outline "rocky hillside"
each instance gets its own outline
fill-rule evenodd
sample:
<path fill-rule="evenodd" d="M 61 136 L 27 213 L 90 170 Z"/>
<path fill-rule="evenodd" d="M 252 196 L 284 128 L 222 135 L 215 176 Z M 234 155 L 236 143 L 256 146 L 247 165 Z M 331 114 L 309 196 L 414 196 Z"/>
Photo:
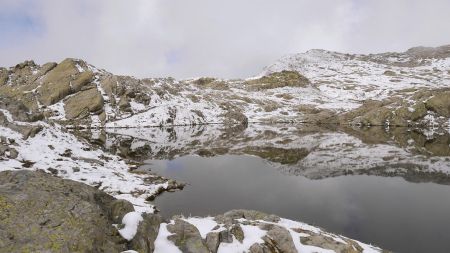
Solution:
<path fill-rule="evenodd" d="M 416 173 L 398 171 L 394 174 L 414 179 L 417 173 L 438 172 L 428 180 L 448 183 L 448 154 L 450 126 L 450 45 L 437 48 L 414 48 L 402 53 L 388 53 L 372 55 L 353 55 L 317 50 L 286 57 L 266 68 L 261 75 L 243 80 L 225 80 L 208 77 L 185 80 L 169 78 L 153 78 L 141 79 L 113 74 L 76 59 L 67 59 L 59 63 L 38 64 L 27 61 L 8 68 L 0 68 L 0 171 L 44 171 L 58 178 L 42 174 L 34 175 L 5 172 L 0 178 L 0 241 L 0 247 L 27 247 L 28 236 L 36 235 L 36 244 L 69 249 L 74 245 L 58 243 L 76 238 L 82 233 L 92 234 L 103 245 L 119 250 L 129 249 L 139 224 L 145 224 L 142 213 L 151 214 L 155 209 L 148 201 L 163 191 L 182 188 L 183 184 L 137 169 L 136 155 L 127 156 L 127 152 L 150 153 L 145 141 L 153 143 L 154 157 L 173 157 L 175 153 L 209 155 L 228 153 L 258 155 L 285 172 L 318 178 L 351 172 L 365 174 L 389 174 L 393 170 L 367 171 L 394 162 Z M 213 218 L 191 219 L 177 216 L 168 221 L 157 221 L 158 239 L 153 233 L 152 246 L 164 252 L 177 248 L 183 252 L 229 252 L 236 248 L 257 252 L 294 252 L 301 249 L 309 252 L 334 250 L 342 252 L 368 252 L 380 250 L 342 237 L 335 236 L 302 224 L 263 214 L 256 215 L 258 219 L 246 212 L 234 212 Z M 178 132 L 167 130 L 166 135 L 161 133 L 117 146 L 113 143 L 93 144 L 73 134 L 68 129 L 88 128 L 89 134 L 97 134 L 100 128 L 107 132 L 118 132 L 126 127 L 140 128 L 151 126 L 199 125 L 219 122 L 224 130 L 211 132 L 201 137 L 192 131 L 189 137 L 167 142 L 164 138 L 175 140 Z M 80 230 L 65 239 L 57 236 L 55 231 L 66 228 L 71 220 L 52 208 L 50 214 L 42 203 L 31 200 L 52 198 L 39 187 L 47 191 L 54 191 L 56 200 L 64 203 L 64 210 L 94 213 L 91 220 L 80 222 Z M 248 123 L 277 123 L 281 122 L 324 124 L 345 127 L 340 133 L 329 133 L 327 129 L 304 134 L 293 126 L 273 130 L 270 126 L 245 130 Z M 115 199 L 110 196 L 132 202 L 134 212 L 122 220 L 123 226 L 117 230 L 127 242 L 119 240 L 110 225 L 115 219 L 110 208 Z M 373 136 L 354 127 L 377 125 L 389 130 L 392 126 L 408 126 L 416 130 L 407 135 L 392 133 Z M 27 235 L 14 226 L 21 220 L 16 211 L 24 210 L 41 210 L 52 218 L 41 220 L 29 213 L 23 227 L 31 231 Z M 345 165 L 323 154 L 321 150 L 330 150 L 353 162 Z M 70 183 L 58 182 L 59 178 L 75 180 L 91 186 L 86 188 Z M 378 142 L 378 137 L 394 141 L 395 145 L 389 147 Z M 87 221 L 109 227 L 103 231 L 88 226 Z M 83 202 L 81 209 L 71 206 L 71 202 Z M 38 237 L 42 228 L 49 238 Z M 158 148 L 158 140 L 163 140 L 167 146 Z M 441 135 L 436 142 L 429 136 Z M 322 168 L 320 174 L 310 168 Z M 88 251 L 102 251 L 87 246 Z M 144 240 L 143 244 L 150 248 L 150 243 Z M 16 191 L 30 192 L 27 196 Z M 430 154 L 437 157 L 430 162 Z M 108 194 L 99 195 L 99 190 Z M 19 188 L 10 187 L 16 183 Z M 401 161 L 406 157 L 410 162 Z"/>
<path fill-rule="evenodd" d="M 24 111 L 20 117 L 31 120 L 48 119 L 72 127 L 133 127 L 171 125 L 191 125 L 208 123 L 243 124 L 250 122 L 301 122 L 396 126 L 433 126 L 448 127 L 450 114 L 450 45 L 436 48 L 413 48 L 403 53 L 389 53 L 370 55 L 354 55 L 318 50 L 285 57 L 265 69 L 261 76 L 242 80 L 223 80 L 209 77 L 189 80 L 176 80 L 172 78 L 154 78 L 140 79 L 124 76 L 117 76 L 76 59 L 67 59 L 59 63 L 48 63 L 41 66 L 29 61 L 7 68 L 0 68 L 0 97 L 14 101 L 15 111 Z M 4 103 L 0 109 L 8 109 Z"/>

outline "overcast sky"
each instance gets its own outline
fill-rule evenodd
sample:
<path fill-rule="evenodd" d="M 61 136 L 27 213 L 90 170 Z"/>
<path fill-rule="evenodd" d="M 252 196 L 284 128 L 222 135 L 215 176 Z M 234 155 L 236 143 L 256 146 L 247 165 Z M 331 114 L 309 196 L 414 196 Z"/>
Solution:
<path fill-rule="evenodd" d="M 200 76 L 237 77 L 248 77 L 259 73 L 264 66 L 287 54 L 301 52 L 314 48 L 319 48 L 337 51 L 362 53 L 392 51 L 403 51 L 412 46 L 437 46 L 450 43 L 450 0 L 258 0 L 95 0 L 0 0 L 0 66 L 10 66 L 27 59 L 32 59 L 41 64 L 50 61 L 60 61 L 66 57 L 81 58 L 98 67 L 106 69 L 116 74 L 125 74 L 140 77 L 169 76 L 183 78 Z"/>

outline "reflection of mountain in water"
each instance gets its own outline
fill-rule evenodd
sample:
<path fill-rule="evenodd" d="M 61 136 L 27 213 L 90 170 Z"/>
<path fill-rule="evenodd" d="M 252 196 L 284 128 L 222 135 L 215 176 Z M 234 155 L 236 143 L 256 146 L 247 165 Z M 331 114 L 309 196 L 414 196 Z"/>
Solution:
<path fill-rule="evenodd" d="M 122 157 L 140 161 L 149 159 L 162 160 L 168 160 L 187 155 L 213 156 L 227 154 L 238 154 L 254 155 L 264 159 L 274 167 L 285 173 L 293 175 L 300 175 L 313 179 L 317 179 L 352 174 L 363 174 L 385 176 L 400 176 L 409 181 L 418 182 L 434 182 L 442 184 L 450 184 L 450 137 L 448 133 L 441 133 L 403 128 L 344 128 L 333 126 L 299 125 L 252 125 L 248 127 L 225 128 L 221 125 L 204 125 L 192 127 L 124 129 L 115 129 L 81 134 L 90 140 L 99 144 L 109 151 L 118 154 Z"/>

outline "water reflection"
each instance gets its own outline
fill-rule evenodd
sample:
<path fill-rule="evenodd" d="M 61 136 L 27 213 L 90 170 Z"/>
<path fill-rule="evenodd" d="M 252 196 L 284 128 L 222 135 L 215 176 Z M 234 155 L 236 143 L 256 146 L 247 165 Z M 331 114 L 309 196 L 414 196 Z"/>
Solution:
<path fill-rule="evenodd" d="M 167 177 L 183 181 L 189 184 L 183 191 L 163 194 L 156 199 L 156 204 L 165 216 L 182 213 L 197 215 L 218 214 L 234 208 L 255 209 L 321 226 L 328 230 L 399 252 L 449 252 L 450 246 L 450 175 L 450 137 L 448 132 L 435 132 L 428 130 L 401 128 L 351 128 L 332 125 L 254 125 L 229 128 L 219 125 L 189 127 L 91 130 L 77 133 L 107 150 L 128 159 L 146 163 L 137 170 L 155 172 Z"/>
<path fill-rule="evenodd" d="M 219 125 L 202 125 L 204 126 L 165 128 L 118 129 L 110 129 L 93 132 L 82 133 L 87 139 L 100 145 L 104 148 L 125 158 L 141 161 L 149 159 L 169 160 L 179 157 L 195 154 L 204 157 L 210 157 L 227 154 L 238 155 L 244 154 L 257 156 L 262 158 L 273 167 L 284 173 L 292 175 L 300 175 L 313 179 L 319 179 L 344 175 L 374 175 L 390 177 L 399 175 L 409 181 L 418 182 L 433 182 L 443 184 L 450 184 L 450 178 L 448 174 L 450 170 L 450 136 L 448 132 L 434 133 L 417 129 L 399 128 L 386 129 L 377 127 L 367 128 L 360 128 L 338 127 L 334 125 L 251 125 L 247 127 L 241 126 L 234 128 L 229 128 Z"/>
<path fill-rule="evenodd" d="M 207 158 L 188 156 L 169 161 L 151 161 L 140 169 L 144 170 L 149 169 L 162 175 L 190 183 L 182 192 L 165 193 L 157 198 L 155 203 L 163 215 L 169 217 L 176 214 L 209 215 L 219 214 L 231 209 L 254 209 L 309 223 L 343 235 L 399 252 L 447 252 L 450 247 L 450 190 L 449 186 L 430 183 L 414 184 L 397 177 L 390 178 L 371 176 L 345 176 L 316 180 L 279 173 L 259 157 L 226 155 Z"/>

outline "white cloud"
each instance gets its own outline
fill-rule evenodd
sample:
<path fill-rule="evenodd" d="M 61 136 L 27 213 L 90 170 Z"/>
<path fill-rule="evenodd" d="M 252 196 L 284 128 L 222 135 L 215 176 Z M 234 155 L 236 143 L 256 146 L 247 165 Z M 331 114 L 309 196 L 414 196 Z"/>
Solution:
<path fill-rule="evenodd" d="M 184 77 L 201 76 L 244 77 L 256 74 L 264 67 L 285 54 L 299 52 L 314 48 L 351 52 L 375 52 L 406 49 L 418 45 L 437 45 L 450 43 L 450 34 L 448 30 L 450 2 L 446 0 L 425 1 L 415 0 L 379 0 L 375 1 L 353 0 L 324 0 L 320 1 L 304 0 L 280 0 L 276 1 L 238 0 L 217 1 L 213 0 L 141 0 L 127 1 L 111 0 L 91 1 L 87 0 L 69 1 L 26 1 L 0 0 L 0 8 L 5 11 L 18 10 L 30 16 L 40 25 L 39 34 L 26 35 L 19 33 L 8 34 L 7 41 L 20 41 L 20 43 L 0 43 L 0 66 L 12 65 L 25 59 L 33 59 L 38 62 L 59 61 L 66 57 L 82 58 L 95 65 L 115 73 L 141 76 L 167 76 Z"/>

